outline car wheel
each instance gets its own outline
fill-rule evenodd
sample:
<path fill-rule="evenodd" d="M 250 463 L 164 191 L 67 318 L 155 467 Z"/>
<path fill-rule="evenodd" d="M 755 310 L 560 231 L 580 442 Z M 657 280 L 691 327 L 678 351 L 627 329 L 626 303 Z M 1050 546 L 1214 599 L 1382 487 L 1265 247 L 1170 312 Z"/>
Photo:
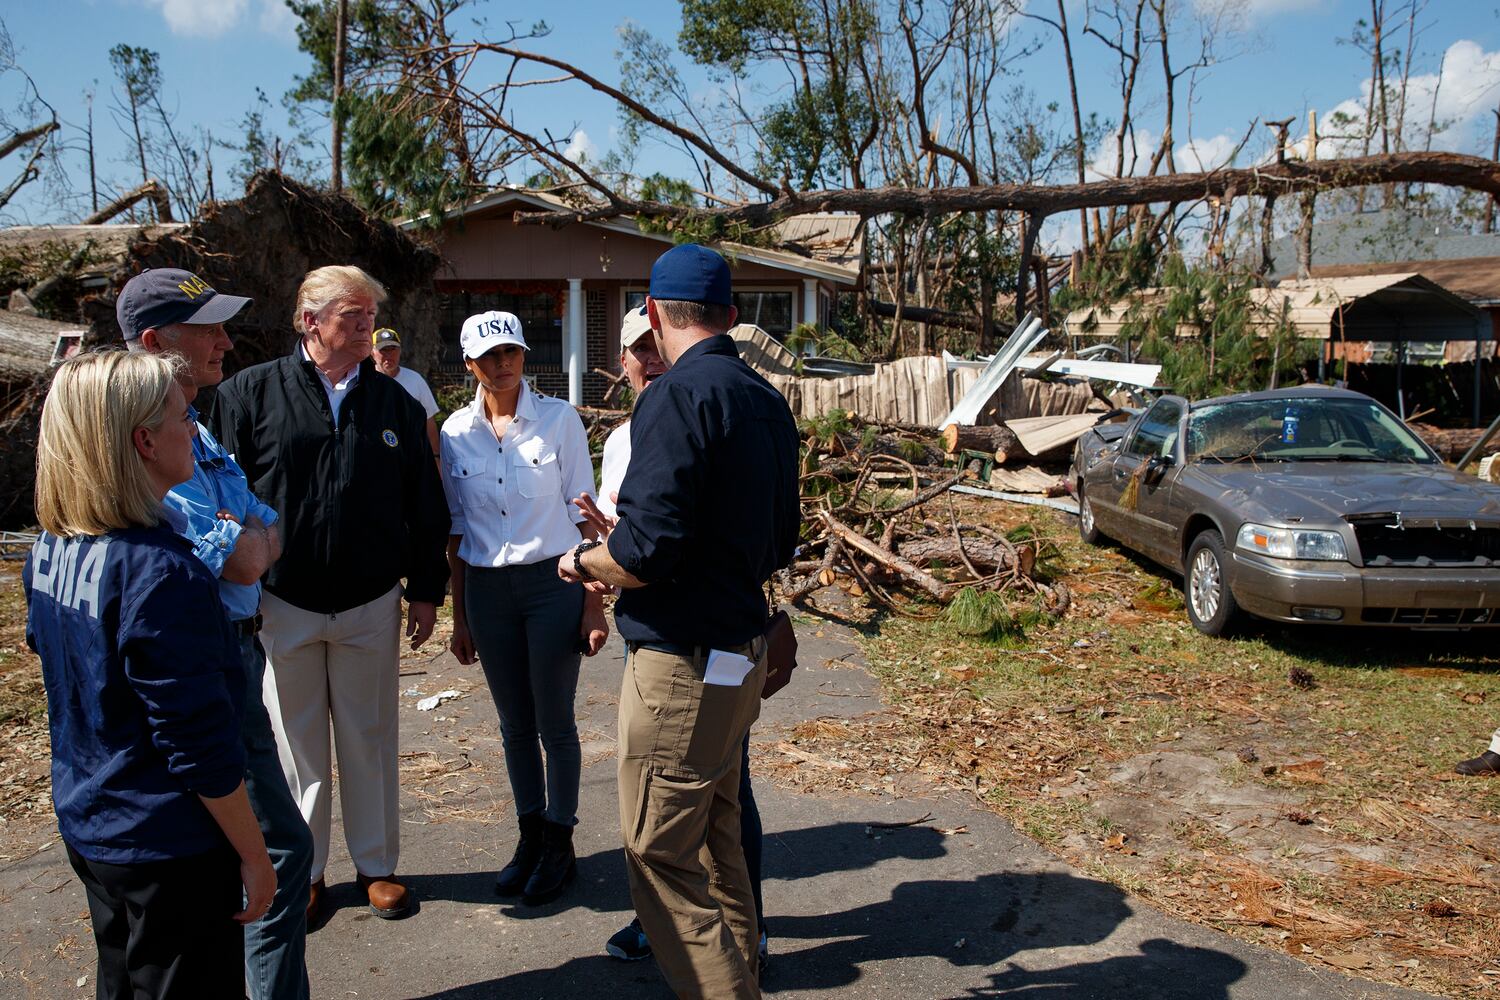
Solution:
<path fill-rule="evenodd" d="M 1242 614 L 1229 587 L 1225 567 L 1227 562 L 1222 538 L 1216 530 L 1205 530 L 1196 536 L 1188 551 L 1185 584 L 1185 600 L 1188 617 L 1195 628 L 1207 635 L 1218 636 L 1230 633 Z"/>
<path fill-rule="evenodd" d="M 1091 545 L 1100 544 L 1104 537 L 1098 528 L 1093 509 L 1087 493 L 1080 488 L 1078 497 L 1079 509 L 1079 529 L 1082 540 Z"/>

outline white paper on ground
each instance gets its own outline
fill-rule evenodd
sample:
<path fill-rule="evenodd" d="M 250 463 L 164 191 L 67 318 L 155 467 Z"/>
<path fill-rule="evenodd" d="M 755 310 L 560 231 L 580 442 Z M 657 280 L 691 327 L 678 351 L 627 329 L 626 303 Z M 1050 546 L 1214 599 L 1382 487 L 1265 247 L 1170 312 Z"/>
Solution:
<path fill-rule="evenodd" d="M 754 667 L 754 662 L 745 656 L 716 649 L 711 649 L 706 668 L 704 680 L 706 684 L 725 686 L 739 686 L 747 675 Z"/>

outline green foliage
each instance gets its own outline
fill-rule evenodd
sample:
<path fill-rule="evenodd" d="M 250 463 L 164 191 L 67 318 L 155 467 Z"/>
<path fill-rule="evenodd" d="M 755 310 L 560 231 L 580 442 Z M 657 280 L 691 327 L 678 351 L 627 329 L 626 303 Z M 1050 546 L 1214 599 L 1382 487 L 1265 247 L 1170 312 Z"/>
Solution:
<path fill-rule="evenodd" d="M 451 160 L 449 152 L 438 134 L 440 127 L 426 99 L 408 92 L 348 92 L 341 96 L 340 111 L 346 115 L 345 142 L 348 184 L 361 204 L 372 211 L 389 217 L 427 213 L 428 224 L 439 225 L 446 206 L 462 197 L 467 190 Z"/>
<path fill-rule="evenodd" d="M 1282 299 L 1278 313 L 1265 305 L 1253 294 L 1262 284 L 1255 274 L 1231 268 L 1189 263 L 1176 253 L 1158 257 L 1151 248 L 1134 242 L 1086 263 L 1083 279 L 1057 296 L 1057 309 L 1097 307 L 1126 302 L 1121 319 L 1121 337 L 1136 345 L 1140 356 L 1163 364 L 1162 382 L 1177 393 L 1192 398 L 1263 389 L 1272 384 L 1295 384 L 1305 381 L 1304 369 L 1315 357 L 1314 345 L 1299 338 Z M 1084 333 L 1097 324 L 1084 323 Z"/>
<path fill-rule="evenodd" d="M 853 433 L 853 426 L 849 413 L 842 409 L 834 409 L 821 416 L 805 418 L 800 422 L 799 429 L 803 437 L 812 437 L 825 446 L 830 445 L 839 435 Z"/>
<path fill-rule="evenodd" d="M 839 186 L 847 166 L 844 151 L 856 148 L 856 136 L 868 130 L 873 112 L 864 96 L 849 88 L 845 79 L 816 82 L 810 90 L 799 88 L 790 99 L 769 109 L 759 127 L 764 146 L 757 154 L 757 173 L 770 180 L 789 179 L 796 188 L 805 189 Z"/>
<path fill-rule="evenodd" d="M 864 352 L 859 346 L 836 332 L 810 323 L 800 323 L 785 338 L 785 346 L 793 353 L 800 357 L 809 352 L 817 356 L 860 363 L 865 360 Z"/>
<path fill-rule="evenodd" d="M 798 34 L 806 15 L 799 0 L 682 0 L 682 27 L 678 41 L 681 48 L 690 58 L 702 65 L 723 65 L 738 75 L 743 72 L 748 61 L 764 55 L 774 46 Z"/>
<path fill-rule="evenodd" d="M 946 618 L 959 634 L 984 642 L 1004 646 L 1011 645 L 1024 638 L 1028 630 L 1049 620 L 1047 613 L 1035 601 L 1017 601 L 1000 592 L 976 590 L 970 586 L 960 590 L 946 609 Z"/>
<path fill-rule="evenodd" d="M 434 387 L 434 396 L 439 408 L 438 412 L 435 416 L 436 423 L 440 426 L 447 416 L 473 401 L 475 390 L 459 384 L 451 384 Z"/>

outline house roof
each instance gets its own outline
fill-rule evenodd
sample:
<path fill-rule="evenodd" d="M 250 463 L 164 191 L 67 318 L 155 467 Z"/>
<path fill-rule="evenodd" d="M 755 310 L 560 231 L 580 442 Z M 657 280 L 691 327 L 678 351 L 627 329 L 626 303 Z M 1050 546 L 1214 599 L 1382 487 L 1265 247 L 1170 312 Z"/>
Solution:
<path fill-rule="evenodd" d="M 854 254 L 851 262 L 819 259 L 815 254 L 810 258 L 790 251 L 770 249 L 726 242 L 723 246 L 731 257 L 810 277 L 820 278 L 847 285 L 857 284 L 860 275 L 859 254 Z M 492 210 L 509 202 L 516 202 L 538 209 L 575 208 L 579 206 L 554 194 L 511 186 L 502 186 L 462 205 L 449 208 L 444 216 L 459 218 Z M 670 234 L 646 232 L 630 217 L 618 216 L 613 218 L 582 223 L 583 225 L 670 244 L 675 242 Z M 404 228 L 410 228 L 429 218 L 423 215 L 397 223 Z M 844 223 L 825 225 L 831 230 L 841 229 Z M 809 228 L 808 235 L 821 230 L 825 224 L 818 224 L 816 229 Z M 829 219 L 843 219 L 836 215 L 823 215 Z"/>
<path fill-rule="evenodd" d="M 1417 272 L 1388 273 L 1284 280 L 1273 288 L 1252 290 L 1251 297 L 1262 317 L 1251 322 L 1257 329 L 1269 330 L 1283 310 L 1301 338 L 1328 339 L 1335 336 L 1334 321 L 1345 308 L 1361 300 L 1377 298 L 1388 303 L 1440 304 L 1450 311 L 1479 316 L 1477 309 L 1469 302 Z M 1165 296 L 1165 289 L 1150 287 L 1107 306 L 1083 308 L 1070 312 L 1065 322 L 1069 333 L 1111 339 L 1119 336 L 1130 307 L 1149 307 Z M 1179 324 L 1178 336 L 1194 336 L 1198 331 L 1186 324 Z M 1421 339 L 1448 339 L 1429 330 L 1422 332 Z M 1464 330 L 1462 339 L 1473 339 L 1472 326 Z M 1097 327 L 1085 334 L 1083 327 L 1092 321 Z M 1349 334 L 1339 331 L 1341 337 Z"/>
<path fill-rule="evenodd" d="M 1331 278 L 1393 273 L 1416 273 L 1476 305 L 1485 306 L 1500 306 L 1500 255 L 1438 260 L 1416 260 L 1391 263 L 1357 263 L 1316 266 L 1310 270 L 1313 278 Z"/>
<path fill-rule="evenodd" d="M 1398 209 L 1385 209 L 1318 219 L 1313 229 L 1311 263 L 1314 269 L 1332 265 L 1386 263 L 1398 261 L 1447 260 L 1500 256 L 1500 234 L 1475 234 L 1449 222 Z M 1295 274 L 1297 266 L 1297 234 L 1291 233 L 1274 240 L 1270 249 L 1273 263 L 1270 273 L 1273 279 Z"/>
<path fill-rule="evenodd" d="M 864 229 L 860 216 L 847 213 L 810 213 L 791 217 L 780 222 L 775 229 L 776 236 L 782 243 L 795 245 L 808 251 L 814 258 L 837 264 L 858 268 L 863 254 Z"/>

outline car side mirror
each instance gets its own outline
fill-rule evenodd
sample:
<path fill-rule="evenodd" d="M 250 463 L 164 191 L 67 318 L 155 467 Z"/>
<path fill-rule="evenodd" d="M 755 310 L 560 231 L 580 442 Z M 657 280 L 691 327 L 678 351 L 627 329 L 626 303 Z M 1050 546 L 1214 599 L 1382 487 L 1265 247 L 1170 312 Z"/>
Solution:
<path fill-rule="evenodd" d="M 1143 478 L 1147 485 L 1154 485 L 1162 479 L 1166 472 L 1174 463 L 1171 456 L 1154 456 L 1148 460 Z"/>

